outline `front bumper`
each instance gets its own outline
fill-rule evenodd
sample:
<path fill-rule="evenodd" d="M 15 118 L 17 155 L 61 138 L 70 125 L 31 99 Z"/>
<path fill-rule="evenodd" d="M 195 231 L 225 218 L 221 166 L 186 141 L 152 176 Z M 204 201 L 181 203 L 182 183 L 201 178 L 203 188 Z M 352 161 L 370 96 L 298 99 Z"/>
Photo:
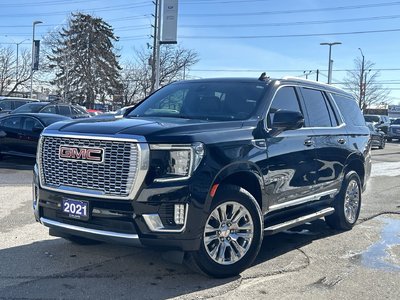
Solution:
<path fill-rule="evenodd" d="M 106 199 L 68 194 L 48 190 L 41 187 L 38 178 L 38 170 L 36 165 L 34 169 L 33 194 L 33 207 L 36 220 L 50 229 L 52 235 L 61 236 L 75 235 L 101 241 L 136 246 L 155 246 L 190 251 L 197 250 L 200 245 L 201 229 L 203 210 L 199 202 L 191 196 L 189 185 L 178 185 L 174 183 L 163 184 L 159 183 L 152 187 L 143 189 L 135 200 Z M 85 221 L 71 218 L 62 212 L 62 204 L 64 198 L 89 202 L 90 219 Z M 173 216 L 175 203 L 183 204 L 185 208 L 185 219 L 184 224 L 175 225 Z"/>

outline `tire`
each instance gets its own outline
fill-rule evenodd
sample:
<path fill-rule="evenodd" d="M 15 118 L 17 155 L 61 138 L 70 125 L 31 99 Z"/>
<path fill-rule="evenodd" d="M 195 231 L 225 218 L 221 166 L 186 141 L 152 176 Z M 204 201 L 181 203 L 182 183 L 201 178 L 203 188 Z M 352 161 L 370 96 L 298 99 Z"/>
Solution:
<path fill-rule="evenodd" d="M 64 236 L 63 238 L 75 244 L 82 245 L 95 245 L 100 244 L 103 242 L 95 240 L 82 237 L 73 235 L 68 235 L 70 236 Z"/>
<path fill-rule="evenodd" d="M 329 227 L 333 229 L 340 230 L 348 230 L 352 229 L 356 222 L 359 216 L 361 205 L 361 182 L 359 177 L 357 173 L 351 170 L 345 177 L 342 184 L 342 187 L 339 193 L 335 198 L 334 203 L 335 212 L 331 215 L 325 217 L 325 220 Z"/>
<path fill-rule="evenodd" d="M 187 262 L 194 265 L 194 269 L 212 277 L 223 278 L 235 276 L 251 265 L 258 253 L 260 249 L 263 237 L 263 226 L 261 210 L 258 204 L 252 195 L 245 190 L 237 186 L 231 185 L 221 185 L 218 190 L 211 207 L 202 230 L 202 236 L 199 250 L 188 253 L 188 258 Z"/>

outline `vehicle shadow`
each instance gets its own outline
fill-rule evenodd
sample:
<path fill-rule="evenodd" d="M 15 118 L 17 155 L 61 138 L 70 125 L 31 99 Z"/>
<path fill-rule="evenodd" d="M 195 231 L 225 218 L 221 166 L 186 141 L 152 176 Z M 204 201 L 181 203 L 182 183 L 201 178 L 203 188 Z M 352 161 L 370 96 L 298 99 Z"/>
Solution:
<path fill-rule="evenodd" d="M 24 170 L 33 170 L 33 168 L 35 164 L 35 159 L 31 158 L 27 158 L 8 156 L 3 156 L 0 161 L 0 169 Z"/>
<path fill-rule="evenodd" d="M 108 299 L 113 297 L 120 299 L 165 299 L 179 296 L 187 299 L 212 297 L 224 294 L 240 286 L 243 279 L 266 276 L 279 273 L 295 271 L 308 266 L 309 262 L 308 258 L 298 249 L 314 241 L 338 233 L 327 228 L 322 220 L 316 221 L 277 235 L 265 237 L 261 250 L 253 266 L 239 276 L 226 279 L 214 279 L 195 273 L 184 265 L 172 263 L 163 259 L 164 252 L 145 248 L 137 248 L 105 244 L 86 246 L 76 245 L 59 238 L 55 238 L 0 250 L 0 296 L 6 298 L 32 298 L 36 299 L 51 298 L 85 298 Z M 38 230 L 46 230 L 38 224 Z"/>

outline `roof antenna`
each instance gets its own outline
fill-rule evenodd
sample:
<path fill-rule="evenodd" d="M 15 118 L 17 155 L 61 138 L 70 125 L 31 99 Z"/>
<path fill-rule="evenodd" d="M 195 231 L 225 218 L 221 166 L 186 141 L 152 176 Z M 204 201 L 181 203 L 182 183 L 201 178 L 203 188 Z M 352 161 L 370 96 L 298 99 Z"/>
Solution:
<path fill-rule="evenodd" d="M 258 79 L 258 80 L 262 81 L 266 80 L 270 78 L 269 76 L 266 76 L 266 72 L 263 72 Z"/>

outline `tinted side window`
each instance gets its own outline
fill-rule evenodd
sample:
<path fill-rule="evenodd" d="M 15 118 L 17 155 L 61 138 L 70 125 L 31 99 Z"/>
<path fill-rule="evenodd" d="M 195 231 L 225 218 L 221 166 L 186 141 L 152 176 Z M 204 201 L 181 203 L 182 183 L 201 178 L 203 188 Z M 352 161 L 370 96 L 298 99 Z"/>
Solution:
<path fill-rule="evenodd" d="M 314 127 L 327 127 L 336 126 L 338 122 L 332 122 L 330 114 L 328 108 L 328 104 L 322 92 L 318 90 L 310 89 L 306 88 L 302 88 L 302 92 L 309 119 L 309 126 Z"/>
<path fill-rule="evenodd" d="M 69 106 L 63 105 L 59 105 L 58 108 L 59 110 L 59 114 L 67 116 L 70 116 L 71 115 L 71 111 Z"/>
<path fill-rule="evenodd" d="M 49 105 L 51 106 L 47 106 L 40 111 L 42 113 L 52 113 L 54 114 L 58 113 L 56 111 L 56 106 L 54 105 Z"/>
<path fill-rule="evenodd" d="M 19 100 L 15 100 L 14 103 L 14 109 L 15 109 L 25 104 L 30 102 L 31 101 Z"/>
<path fill-rule="evenodd" d="M 23 130 L 32 131 L 32 130 L 34 127 L 37 128 L 43 127 L 43 126 L 39 121 L 35 119 L 30 117 L 25 117 L 23 121 L 22 128 Z"/>
<path fill-rule="evenodd" d="M 6 128 L 16 129 L 20 129 L 21 127 L 21 117 L 10 117 L 12 118 L 8 118 L 2 122 L 2 126 Z"/>
<path fill-rule="evenodd" d="M 365 126 L 365 121 L 363 117 L 362 113 L 356 102 L 353 98 L 351 98 L 336 94 L 332 94 L 332 96 L 335 100 L 335 101 L 341 112 L 344 119 L 347 124 L 351 124 L 357 126 Z"/>
<path fill-rule="evenodd" d="M 73 107 L 75 106 L 71 107 L 72 113 L 74 115 L 78 115 L 87 114 L 87 112 L 82 109 L 78 108 L 80 107 Z"/>
<path fill-rule="evenodd" d="M 267 120 L 268 124 L 268 127 L 271 127 L 273 120 L 275 112 L 279 110 L 286 110 L 302 112 L 299 103 L 296 91 L 295 91 L 294 87 L 284 87 L 280 89 L 279 89 L 276 94 L 273 100 L 272 101 L 271 107 L 269 111 Z"/>
<path fill-rule="evenodd" d="M 4 100 L 6 101 L 1 101 L 0 104 L 0 108 L 3 110 L 12 110 L 12 101 L 10 100 Z"/>

